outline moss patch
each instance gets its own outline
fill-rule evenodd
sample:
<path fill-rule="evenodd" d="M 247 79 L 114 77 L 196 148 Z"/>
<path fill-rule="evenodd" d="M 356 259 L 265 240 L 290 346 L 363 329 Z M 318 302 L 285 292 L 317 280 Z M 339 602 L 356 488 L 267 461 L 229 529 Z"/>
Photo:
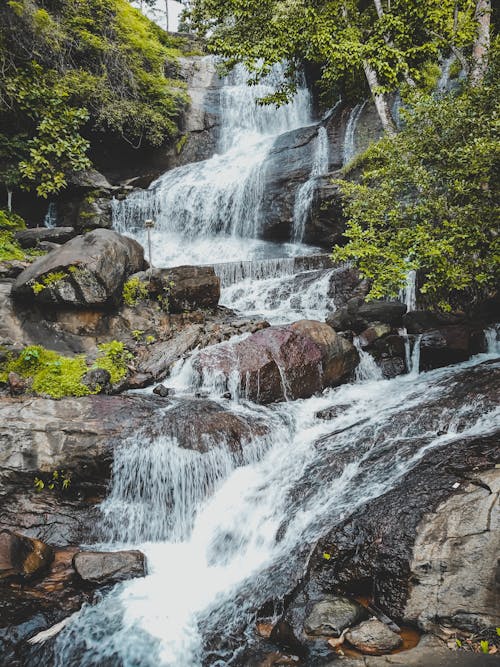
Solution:
<path fill-rule="evenodd" d="M 140 302 L 148 298 L 148 286 L 137 277 L 133 277 L 126 281 L 123 287 L 122 295 L 124 303 L 129 306 L 132 307 L 136 305 Z"/>
<path fill-rule="evenodd" d="M 95 367 L 107 370 L 110 374 L 112 383 L 117 383 L 126 377 L 128 370 L 128 363 L 133 359 L 133 355 L 127 350 L 122 342 L 116 341 L 113 341 L 99 345 L 100 354 L 95 363 Z"/>

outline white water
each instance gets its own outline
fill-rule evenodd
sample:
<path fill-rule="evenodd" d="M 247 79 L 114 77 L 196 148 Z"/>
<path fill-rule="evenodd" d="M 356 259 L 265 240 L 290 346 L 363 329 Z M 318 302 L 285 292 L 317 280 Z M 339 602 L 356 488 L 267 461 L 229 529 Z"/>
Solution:
<path fill-rule="evenodd" d="M 44 226 L 48 228 L 54 228 L 57 224 L 57 210 L 55 202 L 49 202 L 47 212 L 44 218 Z"/>
<path fill-rule="evenodd" d="M 332 526 L 365 502 L 387 491 L 429 451 L 465 434 L 488 433 L 500 419 L 500 413 L 478 398 L 453 405 L 453 409 L 427 413 L 424 405 L 444 395 L 453 394 L 453 378 L 460 367 L 441 369 L 415 377 L 402 376 L 390 381 L 367 381 L 328 391 L 322 396 L 278 406 L 270 415 L 271 446 L 257 450 L 257 456 L 237 467 L 226 457 L 207 459 L 195 467 L 185 467 L 185 453 L 176 452 L 180 465 L 165 454 L 156 457 L 145 453 L 144 447 L 169 451 L 172 442 L 138 443 L 118 454 L 107 512 L 117 516 L 109 537 L 116 538 L 125 506 L 141 505 L 145 495 L 137 471 L 145 472 L 152 503 L 139 511 L 132 511 L 121 535 L 135 537 L 130 545 L 141 548 L 148 557 L 149 576 L 118 586 L 96 606 L 86 608 L 57 640 L 55 667 L 96 667 L 108 659 L 126 667 L 201 667 L 205 654 L 204 637 L 215 631 L 226 637 L 252 623 L 252 611 L 273 594 L 278 597 L 294 584 L 289 579 L 296 557 L 304 558 L 304 547 L 313 544 L 326 526 Z M 314 418 L 315 411 L 334 405 L 349 406 L 334 420 L 327 422 Z M 186 502 L 186 510 L 165 512 L 165 481 L 174 496 L 174 508 Z M 230 665 L 234 652 L 221 646 L 219 658 L 211 657 L 210 665 Z M 339 469 L 326 463 L 347 450 L 352 454 Z M 329 439 L 321 437 L 348 426 L 348 430 Z M 143 541 L 152 538 L 152 526 L 160 536 L 160 542 Z M 170 482 L 166 481 L 174 469 L 182 472 Z M 258 410 L 259 418 L 264 410 L 248 404 L 247 411 Z M 479 358 L 460 366 L 472 368 Z"/>
<path fill-rule="evenodd" d="M 406 276 L 406 282 L 405 287 L 400 290 L 399 296 L 399 300 L 407 306 L 407 312 L 413 311 L 417 309 L 417 292 L 416 279 L 417 275 L 415 270 L 409 270 Z"/>
<path fill-rule="evenodd" d="M 303 239 L 307 220 L 313 200 L 318 177 L 327 173 L 329 166 L 329 141 L 326 127 L 320 126 L 315 141 L 312 169 L 308 180 L 299 187 L 296 193 L 295 198 L 293 217 L 293 240 L 297 243 L 301 243 Z"/>
<path fill-rule="evenodd" d="M 348 120 L 345 133 L 343 153 L 343 166 L 347 165 L 355 156 L 357 152 L 356 145 L 356 129 L 360 117 L 366 104 L 366 100 L 365 102 L 359 103 L 351 110 Z"/>
<path fill-rule="evenodd" d="M 382 380 L 383 376 L 381 369 L 377 365 L 372 355 L 362 349 L 361 343 L 359 337 L 356 336 L 353 341 L 354 345 L 358 351 L 359 357 L 359 363 L 355 370 L 355 378 L 357 382 L 373 381 Z"/>

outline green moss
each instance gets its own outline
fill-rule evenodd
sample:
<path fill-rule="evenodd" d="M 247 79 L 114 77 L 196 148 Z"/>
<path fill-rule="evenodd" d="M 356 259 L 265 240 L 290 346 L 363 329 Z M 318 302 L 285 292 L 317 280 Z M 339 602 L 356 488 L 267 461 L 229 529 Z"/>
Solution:
<path fill-rule="evenodd" d="M 176 147 L 175 145 L 177 155 L 179 155 L 182 151 L 186 143 L 188 138 L 188 134 L 187 133 L 182 135 L 176 143 Z"/>
<path fill-rule="evenodd" d="M 0 231 L 6 230 L 11 231 L 17 231 L 25 229 L 26 227 L 25 221 L 18 215 L 8 211 L 0 209 Z"/>
<path fill-rule="evenodd" d="M 127 350 L 122 342 L 116 341 L 113 341 L 99 345 L 100 356 L 97 359 L 94 366 L 100 368 L 107 370 L 110 374 L 112 383 L 117 383 L 126 377 L 128 370 L 128 363 L 133 359 L 133 355 Z"/>
<path fill-rule="evenodd" d="M 147 284 L 143 282 L 137 277 L 133 277 L 126 281 L 123 287 L 122 296 L 125 304 L 131 307 L 135 306 L 140 301 L 147 299 L 148 295 L 148 289 Z"/>
<path fill-rule="evenodd" d="M 32 285 L 32 289 L 35 294 L 39 294 L 44 289 L 61 281 L 68 277 L 67 273 L 63 271 L 58 272 L 52 272 L 43 277 L 41 281 L 37 281 Z"/>
<path fill-rule="evenodd" d="M 7 382 L 9 372 L 14 372 L 27 379 L 32 379 L 32 390 L 37 393 L 58 399 L 67 396 L 74 396 L 78 397 L 96 393 L 82 382 L 83 377 L 90 369 L 83 355 L 72 357 L 65 357 L 52 350 L 48 350 L 41 346 L 35 345 L 24 348 L 20 354 L 14 358 L 11 354 L 0 366 L 0 382 Z M 127 365 L 133 357 L 121 342 L 113 341 L 99 346 L 99 356 L 92 368 L 103 368 L 109 371 L 113 383 L 119 382 L 127 375 Z"/>

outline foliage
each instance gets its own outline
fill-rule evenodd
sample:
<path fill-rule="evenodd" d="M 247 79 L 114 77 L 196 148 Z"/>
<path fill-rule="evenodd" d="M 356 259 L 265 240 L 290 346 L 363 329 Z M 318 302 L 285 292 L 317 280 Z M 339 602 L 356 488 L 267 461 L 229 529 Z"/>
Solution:
<path fill-rule="evenodd" d="M 66 278 L 67 274 L 63 271 L 57 272 L 52 272 L 43 277 L 42 282 L 35 281 L 32 286 L 32 291 L 36 294 L 40 293 L 44 289 L 49 286 L 57 283 Z"/>
<path fill-rule="evenodd" d="M 493 287 L 499 275 L 498 188 L 500 133 L 498 102 L 500 94 L 498 54 L 496 49 L 489 79 L 479 88 L 465 88 L 457 93 L 439 97 L 415 93 L 411 104 L 404 113 L 406 128 L 396 137 L 386 137 L 370 147 L 364 157 L 364 170 L 361 183 L 339 181 L 347 200 L 345 208 L 348 219 L 345 247 L 333 249 L 335 260 L 355 260 L 363 275 L 373 281 L 369 297 L 395 296 L 404 283 L 406 274 L 411 269 L 419 270 L 423 277 L 420 291 L 435 305 L 448 310 L 453 296 L 478 293 Z"/>
<path fill-rule="evenodd" d="M 78 355 L 74 357 L 66 357 L 38 345 L 28 346 L 23 349 L 17 357 L 10 356 L 0 366 L 0 380 L 6 383 L 9 372 L 14 372 L 25 378 L 32 378 L 32 388 L 34 392 L 54 398 L 61 398 L 67 396 L 83 396 L 98 392 L 92 390 L 82 382 L 84 375 L 92 368 L 105 368 L 110 374 L 112 383 L 117 383 L 127 375 L 127 365 L 133 357 L 121 342 L 112 341 L 99 346 L 99 355 L 93 366 L 89 367 L 83 355 Z"/>
<path fill-rule="evenodd" d="M 14 232 L 25 228 L 25 221 L 19 216 L 10 212 L 0 209 L 0 261 L 9 260 L 21 260 L 25 259 L 25 252 L 15 239 Z"/>
<path fill-rule="evenodd" d="M 95 361 L 94 367 L 105 369 L 110 373 L 110 378 L 112 383 L 117 383 L 126 377 L 128 370 L 128 363 L 133 359 L 133 355 L 127 350 L 122 342 L 112 341 L 108 343 L 104 343 L 99 345 L 100 356 Z"/>
<path fill-rule="evenodd" d="M 356 0 L 225 0 L 194 0 L 191 19 L 196 29 L 208 38 L 208 49 L 224 57 L 228 68 L 241 61 L 259 78 L 275 63 L 287 61 L 289 81 L 278 89 L 267 101 L 282 103 L 295 89 L 295 76 L 303 61 L 319 66 L 322 88 L 331 95 L 332 88 L 345 98 L 351 95 L 365 96 L 367 91 L 359 86 L 364 78 L 364 67 L 367 63 L 377 74 L 380 92 L 394 90 L 409 80 L 418 82 L 422 79 L 424 63 L 437 60 L 440 50 L 468 46 L 474 40 L 475 30 L 474 3 L 454 0 L 395 0 L 383 4 L 382 14 L 377 13 L 376 3 Z"/>
<path fill-rule="evenodd" d="M 36 491 L 40 492 L 45 489 L 52 491 L 66 491 L 71 484 L 71 473 L 62 469 L 60 470 L 55 470 L 49 475 L 43 475 L 40 477 L 36 476 L 34 479 L 34 486 Z"/>
<path fill-rule="evenodd" d="M 139 302 L 148 298 L 149 291 L 146 283 L 142 281 L 137 277 L 132 277 L 125 282 L 123 287 L 122 294 L 123 300 L 126 305 L 131 307 L 136 306 Z"/>
<path fill-rule="evenodd" d="M 178 136 L 177 119 L 188 98 L 181 81 L 167 77 L 166 69 L 174 75 L 182 41 L 164 32 L 124 0 L 18 0 L 9 0 L 0 5 L 0 64 L 2 71 L 0 86 L 0 181 L 9 188 L 21 186 L 34 189 L 41 198 L 65 188 L 68 174 L 89 167 L 90 161 L 87 155 L 91 142 L 100 142 L 99 134 L 106 133 L 137 148 L 143 145 L 157 146 Z"/>

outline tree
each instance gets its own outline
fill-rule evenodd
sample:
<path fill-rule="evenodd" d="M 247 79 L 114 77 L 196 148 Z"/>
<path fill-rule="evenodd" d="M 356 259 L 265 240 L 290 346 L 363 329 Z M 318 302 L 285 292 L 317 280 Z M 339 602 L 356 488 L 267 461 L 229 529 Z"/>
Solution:
<path fill-rule="evenodd" d="M 494 288 L 500 276 L 500 247 L 498 229 L 500 156 L 498 150 L 500 139 L 498 104 L 500 97 L 500 60 L 496 49 L 491 68 L 481 86 L 469 85 L 457 93 L 437 97 L 416 92 L 404 113 L 405 127 L 398 135 L 386 138 L 371 146 L 362 160 L 363 173 L 361 182 L 339 181 L 346 199 L 344 208 L 348 218 L 345 247 L 334 248 L 334 259 L 355 261 L 363 275 L 371 280 L 370 297 L 396 296 L 409 270 L 419 270 L 422 282 L 420 290 L 432 304 L 444 309 L 466 300 L 470 301 Z"/>

